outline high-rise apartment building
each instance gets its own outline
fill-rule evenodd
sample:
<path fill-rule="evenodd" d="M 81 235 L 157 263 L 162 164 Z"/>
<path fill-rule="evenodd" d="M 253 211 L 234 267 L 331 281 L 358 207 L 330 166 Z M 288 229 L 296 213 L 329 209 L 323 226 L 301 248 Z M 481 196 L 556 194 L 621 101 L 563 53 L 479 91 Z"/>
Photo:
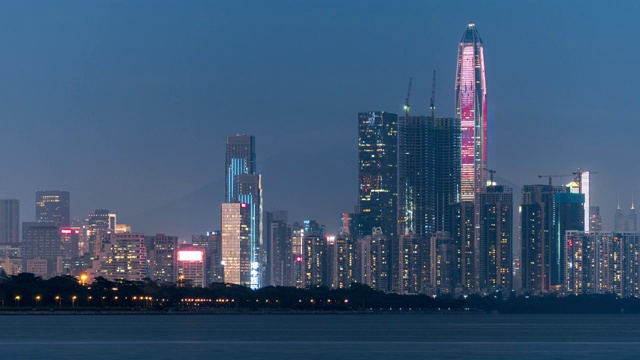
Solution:
<path fill-rule="evenodd" d="M 461 119 L 461 201 L 475 201 L 475 196 L 484 189 L 486 182 L 487 148 L 487 121 L 486 84 L 483 43 L 474 24 L 469 23 L 459 43 L 455 88 L 456 118 Z"/>
<path fill-rule="evenodd" d="M 397 208 L 398 186 L 397 180 L 398 164 L 397 142 L 398 120 L 397 114 L 379 111 L 358 113 L 358 181 L 359 185 L 358 198 L 358 237 L 372 234 L 372 228 L 381 228 L 383 233 L 390 238 L 396 236 L 397 222 Z"/>
<path fill-rule="evenodd" d="M 36 191 L 36 218 L 37 222 L 51 222 L 60 227 L 67 227 L 71 225 L 70 210 L 70 193 L 67 191 L 59 191 L 50 190 L 46 191 Z"/>
<path fill-rule="evenodd" d="M 486 186 L 484 191 L 479 193 L 478 205 L 480 214 L 480 232 L 479 241 L 476 247 L 475 265 L 477 281 L 477 288 L 490 290 L 499 289 L 508 293 L 512 288 L 513 281 L 512 276 L 513 272 L 512 265 L 513 239 L 512 235 L 513 201 L 513 194 L 511 189 L 505 186 L 497 185 Z"/>
<path fill-rule="evenodd" d="M 0 244 L 16 244 L 20 241 L 19 224 L 19 200 L 13 199 L 2 199 L 0 202 Z"/>
<path fill-rule="evenodd" d="M 586 294 L 604 294 L 613 293 L 621 297 L 640 296 L 640 238 L 637 233 L 625 232 L 600 232 L 566 231 L 565 236 L 566 257 L 565 280 L 566 293 L 575 295 Z"/>

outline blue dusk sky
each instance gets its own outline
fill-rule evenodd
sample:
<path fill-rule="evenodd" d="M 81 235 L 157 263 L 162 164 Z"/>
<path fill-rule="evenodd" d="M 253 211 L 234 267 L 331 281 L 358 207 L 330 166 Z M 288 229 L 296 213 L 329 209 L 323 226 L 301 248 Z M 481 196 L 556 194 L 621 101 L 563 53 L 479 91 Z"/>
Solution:
<path fill-rule="evenodd" d="M 469 20 L 475 23 L 485 45 L 489 113 L 489 167 L 497 170 L 497 179 L 516 186 L 545 182 L 537 174 L 568 174 L 580 167 L 597 171 L 592 177 L 592 204 L 601 206 L 604 228 L 610 230 L 619 192 L 623 209 L 629 208 L 632 190 L 640 197 L 640 168 L 638 164 L 640 73 L 635 71 L 640 52 L 636 37 L 640 1 L 129 1 L 0 1 L 0 168 L 0 197 L 21 200 L 21 222 L 35 219 L 35 190 L 59 189 L 71 191 L 73 218 L 83 218 L 98 208 L 109 209 L 137 232 L 178 234 L 181 238 L 219 228 L 223 194 L 225 135 L 243 133 L 256 135 L 258 171 L 263 174 L 264 210 L 288 210 L 290 220 L 315 219 L 335 232 L 341 212 L 351 212 L 357 202 L 357 112 L 372 110 L 401 112 L 409 77 L 413 76 L 412 114 L 428 113 L 432 70 L 437 69 L 437 116 L 453 116 L 457 44 Z"/>

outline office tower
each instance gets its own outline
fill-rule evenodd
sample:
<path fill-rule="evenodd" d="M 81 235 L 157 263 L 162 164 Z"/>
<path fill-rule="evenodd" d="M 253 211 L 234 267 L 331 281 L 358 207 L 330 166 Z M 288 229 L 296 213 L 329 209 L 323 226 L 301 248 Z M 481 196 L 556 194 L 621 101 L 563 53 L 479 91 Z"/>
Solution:
<path fill-rule="evenodd" d="M 62 256 L 64 260 L 67 260 L 77 258 L 79 255 L 79 247 L 80 239 L 82 235 L 82 229 L 79 227 L 62 227 L 64 228 L 59 228 L 61 240 L 61 244 Z"/>
<path fill-rule="evenodd" d="M 222 246 L 222 259 L 224 278 L 224 282 L 234 284 L 251 287 L 251 251 L 250 247 L 251 225 L 251 214 L 249 205 L 245 203 L 222 203 L 221 220 L 222 228 L 221 232 Z"/>
<path fill-rule="evenodd" d="M 215 282 L 220 283 L 224 282 L 224 270 L 222 264 L 222 253 L 221 230 L 208 232 L 206 235 L 192 235 L 192 245 L 201 248 L 205 250 L 205 259 L 207 268 L 207 272 L 206 276 L 209 283 Z"/>
<path fill-rule="evenodd" d="M 88 243 L 88 252 L 90 257 L 96 257 L 100 249 L 100 243 L 104 235 L 115 231 L 117 224 L 117 218 L 116 214 L 112 214 L 109 210 L 103 209 L 96 209 L 93 214 L 90 214 L 87 223 L 86 235 Z"/>
<path fill-rule="evenodd" d="M 554 202 L 553 235 L 549 251 L 550 269 L 550 285 L 556 286 L 565 284 L 565 277 L 566 259 L 564 237 L 565 232 L 571 230 L 584 230 L 584 208 L 585 194 L 577 193 L 568 193 L 558 193 L 554 194 Z"/>
<path fill-rule="evenodd" d="M 248 206 L 250 219 L 249 230 L 249 243 L 251 274 L 251 281 L 250 288 L 255 289 L 261 287 L 261 274 L 266 270 L 261 267 L 266 267 L 266 250 L 263 245 L 262 200 L 261 174 L 241 174 L 236 176 L 236 188 L 235 193 L 238 201 Z"/>
<path fill-rule="evenodd" d="M 61 274 L 62 270 L 62 255 L 60 234 L 56 223 L 50 222 L 24 222 L 22 225 L 22 241 L 21 246 L 23 262 L 23 271 L 33 273 L 44 278 L 52 277 Z"/>
<path fill-rule="evenodd" d="M 263 284 L 266 286 L 270 285 L 275 286 L 294 286 L 292 275 L 292 269 L 294 260 L 291 225 L 287 223 L 287 211 L 275 211 L 273 212 L 266 212 L 264 232 L 264 241 L 267 256 L 266 263 L 268 267 L 265 275 Z"/>
<path fill-rule="evenodd" d="M 602 221 L 600 213 L 600 207 L 598 206 L 591 206 L 590 209 L 590 231 L 593 232 L 598 232 L 602 230 Z"/>
<path fill-rule="evenodd" d="M 115 233 L 108 233 L 103 235 L 99 250 L 99 256 L 96 261 L 97 265 L 93 269 L 97 268 L 96 276 L 101 276 L 111 281 L 122 279 L 130 281 L 141 281 L 149 276 L 148 272 L 147 255 L 145 243 L 145 238 L 142 234 L 126 233 L 117 234 Z"/>
<path fill-rule="evenodd" d="M 206 287 L 208 283 L 208 279 L 206 277 L 206 266 L 207 268 L 205 252 L 204 249 L 192 246 L 181 246 L 177 252 L 176 265 L 178 284 L 179 286 L 183 286 L 187 285 L 195 287 Z"/>
<path fill-rule="evenodd" d="M 255 141 L 255 136 L 240 135 L 227 136 L 226 141 L 225 181 L 225 198 L 227 203 L 231 203 L 240 202 L 235 192 L 237 188 L 237 176 L 243 174 L 256 174 L 256 168 Z"/>
<path fill-rule="evenodd" d="M 476 194 L 483 190 L 486 183 L 487 146 L 487 118 L 486 85 L 483 43 L 474 24 L 469 23 L 459 43 L 455 88 L 456 118 L 461 119 L 461 201 L 475 201 Z"/>
<path fill-rule="evenodd" d="M 67 191 L 36 191 L 36 216 L 37 222 L 52 222 L 61 227 L 67 227 L 71 225 L 70 220 L 70 193 Z"/>
<path fill-rule="evenodd" d="M 359 161 L 358 174 L 359 189 L 358 194 L 358 237 L 372 234 L 373 227 L 381 228 L 383 233 L 390 238 L 396 236 L 397 222 L 397 205 L 398 187 L 397 180 L 398 162 L 397 143 L 398 119 L 397 114 L 378 111 L 362 112 L 358 114 L 358 157 Z"/>
<path fill-rule="evenodd" d="M 267 267 L 266 260 L 266 250 L 263 244 L 262 193 L 261 177 L 256 172 L 255 137 L 248 135 L 227 136 L 225 170 L 225 202 L 230 203 L 243 203 L 247 206 L 250 219 L 249 230 L 249 250 L 250 281 L 249 286 L 254 289 L 259 288 Z"/>
<path fill-rule="evenodd" d="M 566 257 L 566 292 L 573 295 L 586 294 L 604 294 L 613 293 L 621 297 L 639 296 L 640 290 L 640 241 L 637 233 L 567 231 L 565 235 Z"/>
<path fill-rule="evenodd" d="M 478 205 L 480 214 L 479 235 L 479 241 L 476 248 L 475 264 L 477 277 L 477 288 L 490 290 L 497 289 L 507 292 L 511 291 L 513 282 L 512 275 L 512 256 L 513 246 L 512 239 L 513 197 L 512 190 L 506 186 L 492 185 L 486 187 L 484 191 L 479 193 Z"/>
<path fill-rule="evenodd" d="M 431 260 L 430 264 L 431 268 L 430 275 L 431 278 L 430 283 L 434 295 L 438 295 L 446 293 L 450 294 L 454 294 L 456 288 L 458 283 L 458 247 L 456 242 L 447 231 L 438 231 L 431 237 L 430 242 L 431 249 L 430 252 Z"/>
<path fill-rule="evenodd" d="M 20 241 L 19 226 L 19 200 L 9 199 L 2 199 L 0 202 L 0 244 L 16 244 Z"/>
<path fill-rule="evenodd" d="M 178 236 L 168 236 L 164 234 L 157 234 L 154 236 L 145 236 L 145 244 L 149 266 L 149 274 L 151 279 L 160 283 L 172 284 L 177 282 L 175 262 L 176 260 L 176 252 L 178 248 Z"/>

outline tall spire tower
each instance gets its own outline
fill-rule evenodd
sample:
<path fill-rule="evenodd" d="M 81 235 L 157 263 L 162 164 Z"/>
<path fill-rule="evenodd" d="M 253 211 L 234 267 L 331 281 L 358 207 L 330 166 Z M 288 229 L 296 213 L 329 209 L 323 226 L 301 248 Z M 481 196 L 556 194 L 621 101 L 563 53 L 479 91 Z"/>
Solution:
<path fill-rule="evenodd" d="M 461 201 L 474 201 L 479 193 L 486 187 L 487 148 L 487 115 L 485 70 L 483 44 L 474 23 L 469 23 L 459 43 L 455 89 L 456 115 L 461 121 L 462 142 L 461 147 L 462 166 L 461 173 Z"/>

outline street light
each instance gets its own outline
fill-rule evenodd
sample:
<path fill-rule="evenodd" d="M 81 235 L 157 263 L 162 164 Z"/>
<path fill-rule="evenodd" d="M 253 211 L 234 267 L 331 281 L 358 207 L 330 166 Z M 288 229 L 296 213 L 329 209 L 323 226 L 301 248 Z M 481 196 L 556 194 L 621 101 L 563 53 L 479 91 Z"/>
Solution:
<path fill-rule="evenodd" d="M 38 294 L 35 298 L 36 302 L 36 306 L 38 306 L 41 299 L 41 296 L 39 295 Z"/>
<path fill-rule="evenodd" d="M 55 296 L 55 299 L 58 303 L 59 307 L 61 307 L 61 297 L 59 296 Z"/>
<path fill-rule="evenodd" d="M 73 297 L 72 295 L 72 307 L 75 307 L 75 302 L 77 298 L 78 297 L 74 295 Z"/>
<path fill-rule="evenodd" d="M 19 303 L 21 299 L 21 297 L 22 296 L 18 295 L 16 297 L 15 295 L 15 300 L 16 306 L 19 306 Z"/>
<path fill-rule="evenodd" d="M 85 286 L 86 282 L 87 278 L 88 280 L 88 275 L 84 273 L 80 275 L 80 281 L 82 286 Z"/>

